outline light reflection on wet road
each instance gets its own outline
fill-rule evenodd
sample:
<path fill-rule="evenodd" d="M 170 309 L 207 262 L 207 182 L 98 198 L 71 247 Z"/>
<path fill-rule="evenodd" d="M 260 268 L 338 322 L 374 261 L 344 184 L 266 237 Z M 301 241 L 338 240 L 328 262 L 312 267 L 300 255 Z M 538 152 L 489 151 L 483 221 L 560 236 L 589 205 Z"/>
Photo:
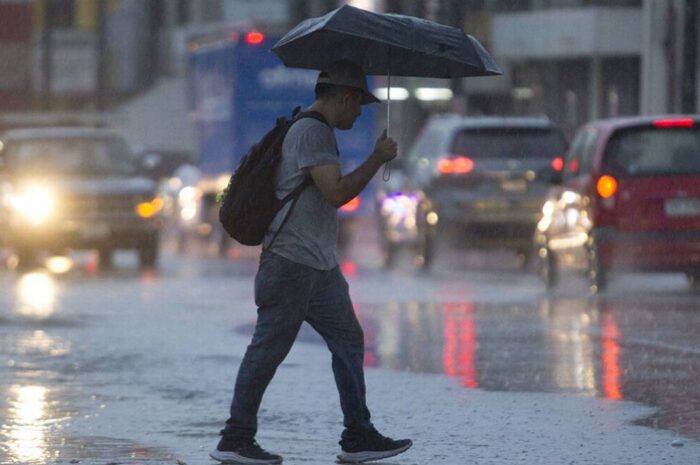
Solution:
<path fill-rule="evenodd" d="M 13 424 L 7 429 L 8 445 L 11 455 L 23 462 L 32 462 L 44 458 L 46 447 L 44 433 L 44 429 L 38 426 L 48 416 L 47 407 L 47 387 L 27 385 L 23 386 L 13 385 L 9 389 L 10 401 L 9 417 L 14 418 Z"/>
<path fill-rule="evenodd" d="M 676 291 L 661 295 L 621 292 L 595 298 L 577 293 L 546 297 L 534 277 L 508 270 L 486 273 L 464 270 L 426 275 L 401 271 L 388 273 L 350 261 L 343 263 L 353 290 L 357 313 L 366 334 L 366 365 L 419 373 L 442 373 L 456 379 L 463 388 L 497 391 L 575 393 L 615 400 L 631 400 L 660 408 L 640 424 L 673 430 L 700 440 L 700 360 L 698 296 Z M 97 434 L 78 438 L 63 434 L 61 430 L 107 400 L 91 395 L 93 386 L 107 386 L 117 378 L 134 385 L 154 364 L 170 360 L 169 347 L 157 341 L 166 337 L 152 333 L 152 327 L 133 328 L 144 308 L 153 308 L 154 318 L 196 289 L 186 309 L 222 305 L 216 299 L 232 279 L 237 281 L 234 299 L 249 302 L 255 258 L 233 261 L 169 258 L 161 272 L 133 270 L 130 263 L 107 272 L 97 270 L 89 263 L 58 275 L 43 270 L 17 275 L 8 271 L 0 271 L 0 281 L 6 291 L 0 298 L 0 463 L 39 463 L 64 459 L 128 457 L 139 463 L 172 460 L 167 451 Z M 210 394 L 191 386 L 183 393 L 172 387 L 159 386 L 157 395 L 188 401 L 206 400 Z M 252 332 L 252 313 L 243 316 L 235 326 L 240 334 Z M 301 342 L 321 342 L 306 326 L 299 337 Z M 517 297 L 507 299 L 491 298 L 501 293 Z"/>
<path fill-rule="evenodd" d="M 88 261 L 83 268 L 72 275 L 60 276 L 71 269 L 60 260 L 60 274 L 47 267 L 16 274 L 5 270 L 0 278 L 4 290 L 0 302 L 0 449 L 0 464 L 41 464 L 71 460 L 75 463 L 88 459 L 97 463 L 112 463 L 115 456 L 131 458 L 133 463 L 162 462 L 173 458 L 167 452 L 115 438 L 93 437 L 76 437 L 62 434 L 62 430 L 81 415 L 79 408 L 85 402 L 83 390 L 93 381 L 81 379 L 78 375 L 88 373 L 93 369 L 114 369 L 114 366 L 91 366 L 84 347 L 77 353 L 72 353 L 72 346 L 83 339 L 80 331 L 89 331 L 90 314 L 94 309 L 95 302 L 79 292 L 77 296 L 81 304 L 74 306 L 61 301 L 61 289 L 74 288 L 96 277 L 96 283 L 103 282 L 92 262 Z M 151 271 L 135 273 L 113 273 L 112 278 L 120 276 L 130 279 L 136 276 L 146 282 L 154 277 Z"/>
<path fill-rule="evenodd" d="M 457 378 L 463 387 L 500 391 L 523 391 L 579 393 L 615 400 L 630 400 L 660 407 L 660 412 L 641 424 L 675 430 L 700 439 L 700 354 L 697 333 L 700 323 L 700 314 L 694 299 L 684 299 L 669 306 L 658 301 L 617 298 L 569 299 L 545 299 L 535 302 L 498 304 L 480 303 L 407 303 L 380 308 L 358 305 L 358 313 L 365 331 L 367 348 L 366 364 L 416 372 L 443 373 Z"/>

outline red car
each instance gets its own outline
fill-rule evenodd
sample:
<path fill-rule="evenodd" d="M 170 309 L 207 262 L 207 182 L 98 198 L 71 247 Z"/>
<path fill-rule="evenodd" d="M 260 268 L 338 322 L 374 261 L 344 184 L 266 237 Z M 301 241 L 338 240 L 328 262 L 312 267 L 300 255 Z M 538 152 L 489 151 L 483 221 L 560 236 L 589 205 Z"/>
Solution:
<path fill-rule="evenodd" d="M 557 184 L 550 192 L 535 234 L 540 273 L 548 289 L 555 286 L 560 272 L 565 269 L 576 269 L 586 272 L 593 293 L 605 289 L 609 272 L 621 270 L 684 272 L 693 288 L 700 288 L 700 115 L 672 115 L 607 119 L 589 123 L 579 130 L 563 159 L 554 162 L 550 174 L 558 177 Z"/>

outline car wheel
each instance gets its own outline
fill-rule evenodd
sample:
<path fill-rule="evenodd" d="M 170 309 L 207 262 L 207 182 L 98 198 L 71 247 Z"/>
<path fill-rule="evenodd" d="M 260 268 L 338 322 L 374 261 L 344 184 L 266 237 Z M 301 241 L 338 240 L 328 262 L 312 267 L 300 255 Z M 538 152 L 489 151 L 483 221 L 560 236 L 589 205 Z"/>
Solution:
<path fill-rule="evenodd" d="M 106 248 L 98 249 L 99 265 L 103 268 L 110 268 L 113 263 L 113 250 Z"/>
<path fill-rule="evenodd" d="M 384 240 L 381 247 L 382 251 L 383 259 L 383 266 L 386 268 L 390 268 L 394 266 L 396 258 L 398 251 L 398 247 L 397 245 L 386 240 Z"/>
<path fill-rule="evenodd" d="M 426 231 L 421 235 L 419 245 L 418 252 L 417 261 L 419 268 L 426 271 L 430 269 L 433 263 L 435 254 L 435 241 L 433 240 L 433 236 Z"/>
<path fill-rule="evenodd" d="M 145 244 L 138 248 L 138 253 L 139 263 L 142 268 L 148 268 L 153 267 L 157 264 L 158 256 L 158 243 L 157 239 L 149 239 Z"/>
<path fill-rule="evenodd" d="M 700 291 L 700 270 L 694 270 L 686 273 L 686 275 L 690 289 L 694 291 Z"/>
<path fill-rule="evenodd" d="M 19 248 L 15 252 L 17 259 L 17 269 L 23 270 L 31 267 L 37 265 L 37 253 L 35 250 L 27 248 Z"/>
<path fill-rule="evenodd" d="M 382 265 L 386 268 L 391 268 L 395 263 L 398 250 L 398 245 L 389 240 L 387 231 L 388 229 L 383 216 L 379 215 L 377 217 L 377 221 L 379 244 L 382 256 Z"/>
<path fill-rule="evenodd" d="M 525 271 L 530 266 L 532 255 L 531 251 L 527 249 L 517 249 L 516 252 L 516 266 L 519 271 Z"/>
<path fill-rule="evenodd" d="M 558 279 L 558 272 L 553 255 L 549 249 L 545 247 L 541 247 L 538 252 L 539 260 L 539 273 L 547 290 L 552 290 L 556 287 Z"/>
<path fill-rule="evenodd" d="M 587 276 L 591 292 L 595 294 L 596 293 L 604 292 L 606 290 L 608 282 L 607 277 L 607 273 L 600 261 L 599 252 L 595 243 L 592 243 L 588 249 L 588 261 Z"/>
<path fill-rule="evenodd" d="M 189 239 L 187 231 L 182 230 L 177 230 L 175 240 L 176 252 L 179 254 L 183 254 L 187 251 L 187 247 Z"/>
<path fill-rule="evenodd" d="M 220 236 L 218 239 L 218 252 L 220 257 L 225 258 L 228 256 L 229 249 L 232 247 L 234 243 L 232 239 L 225 231 L 222 227 L 218 227 L 221 231 Z"/>

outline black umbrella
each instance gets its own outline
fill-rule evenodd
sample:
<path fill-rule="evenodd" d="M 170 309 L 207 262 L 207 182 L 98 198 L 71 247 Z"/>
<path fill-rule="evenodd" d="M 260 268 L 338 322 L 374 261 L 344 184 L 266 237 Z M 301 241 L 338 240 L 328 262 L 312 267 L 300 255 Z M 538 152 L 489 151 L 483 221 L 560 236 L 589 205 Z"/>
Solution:
<path fill-rule="evenodd" d="M 361 66 L 368 75 L 387 75 L 387 90 L 391 89 L 391 76 L 402 76 L 450 78 L 497 75 L 503 74 L 490 55 L 476 39 L 457 28 L 410 16 L 395 14 L 379 14 L 345 5 L 323 16 L 303 21 L 278 41 L 272 49 L 280 58 L 286 66 L 299 68 L 320 69 L 335 61 L 349 60 Z M 387 129 L 390 121 L 390 92 L 388 96 Z"/>
<path fill-rule="evenodd" d="M 497 75 L 503 74 L 492 58 L 476 39 L 457 28 L 410 16 L 395 14 L 378 14 L 346 5 L 323 16 L 303 21 L 276 43 L 272 50 L 280 57 L 284 64 L 290 67 L 320 69 L 334 61 L 345 59 L 357 63 L 370 75 L 383 75 L 446 78 Z"/>

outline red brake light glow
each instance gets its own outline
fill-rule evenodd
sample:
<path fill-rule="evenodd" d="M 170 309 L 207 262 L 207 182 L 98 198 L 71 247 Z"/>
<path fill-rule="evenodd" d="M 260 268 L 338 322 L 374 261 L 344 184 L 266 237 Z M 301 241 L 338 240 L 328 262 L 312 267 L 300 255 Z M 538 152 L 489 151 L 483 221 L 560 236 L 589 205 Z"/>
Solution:
<path fill-rule="evenodd" d="M 452 161 L 449 159 L 439 159 L 437 167 L 438 167 L 438 171 L 442 174 L 450 174 L 453 172 L 453 168 Z"/>
<path fill-rule="evenodd" d="M 675 128 L 682 127 L 686 128 L 689 127 L 693 127 L 695 123 L 693 119 L 689 118 L 680 118 L 678 119 L 663 119 L 655 120 L 653 124 L 657 128 Z"/>
<path fill-rule="evenodd" d="M 563 170 L 564 166 L 564 161 L 563 157 L 559 156 L 552 160 L 551 166 L 556 172 L 560 172 Z"/>
<path fill-rule="evenodd" d="M 618 185 L 617 180 L 613 177 L 609 175 L 602 175 L 598 180 L 596 187 L 597 192 L 601 198 L 606 199 L 612 197 L 617 191 Z"/>
<path fill-rule="evenodd" d="M 355 197 L 349 201 L 340 208 L 342 212 L 343 211 L 347 213 L 351 213 L 357 211 L 361 204 L 361 200 L 360 197 Z"/>
<path fill-rule="evenodd" d="M 357 266 L 355 262 L 351 260 L 345 260 L 341 262 L 340 267 L 343 274 L 344 275 L 348 275 L 352 276 L 356 274 L 357 272 Z"/>
<path fill-rule="evenodd" d="M 438 171 L 442 174 L 466 174 L 472 171 L 474 167 L 473 161 L 469 158 L 465 156 L 457 156 L 453 158 L 443 158 L 438 161 Z"/>
<path fill-rule="evenodd" d="M 569 172 L 573 173 L 577 173 L 579 169 L 579 163 L 578 159 L 574 159 L 570 161 L 568 168 Z"/>
<path fill-rule="evenodd" d="M 265 38 L 264 34 L 260 32 L 254 31 L 255 32 L 250 32 L 245 36 L 245 40 L 247 44 L 254 45 L 258 45 L 262 43 L 265 39 Z"/>
<path fill-rule="evenodd" d="M 465 174 L 473 170 L 473 161 L 467 157 L 461 156 L 453 160 L 454 172 L 458 174 Z"/>

